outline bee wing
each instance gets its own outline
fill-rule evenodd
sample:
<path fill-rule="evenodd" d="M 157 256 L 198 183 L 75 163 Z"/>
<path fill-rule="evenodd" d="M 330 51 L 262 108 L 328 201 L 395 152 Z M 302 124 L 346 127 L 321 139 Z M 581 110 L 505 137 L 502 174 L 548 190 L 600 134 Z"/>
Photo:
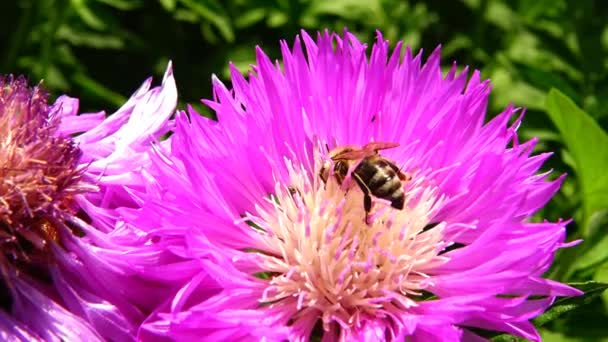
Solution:
<path fill-rule="evenodd" d="M 367 144 L 361 149 L 366 150 L 376 151 L 380 150 L 393 148 L 399 146 L 399 143 L 391 142 L 371 142 Z"/>
<path fill-rule="evenodd" d="M 374 154 L 375 152 L 372 150 L 357 149 L 359 150 L 341 152 L 332 158 L 334 160 L 353 160 L 362 159 L 369 156 Z"/>
<path fill-rule="evenodd" d="M 333 160 L 353 160 L 362 159 L 376 154 L 378 150 L 393 148 L 399 146 L 399 143 L 389 142 L 372 142 L 365 145 L 361 148 L 351 148 L 339 153 L 332 157 Z"/>

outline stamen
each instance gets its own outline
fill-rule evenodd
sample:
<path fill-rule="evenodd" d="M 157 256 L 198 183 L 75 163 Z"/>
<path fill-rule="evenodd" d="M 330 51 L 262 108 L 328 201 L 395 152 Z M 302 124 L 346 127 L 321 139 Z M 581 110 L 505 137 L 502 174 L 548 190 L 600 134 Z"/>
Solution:
<path fill-rule="evenodd" d="M 362 317 L 373 315 L 384 317 L 388 315 L 399 316 L 398 311 L 405 311 L 417 305 L 418 297 L 432 285 L 428 280 L 433 269 L 446 261 L 446 257 L 439 254 L 445 247 L 444 237 L 445 223 L 439 223 L 432 229 L 424 231 L 445 202 L 419 172 L 404 184 L 406 202 L 402 210 L 393 208 L 390 201 L 374 198 L 371 213 L 366 213 L 363 204 L 363 193 L 348 173 L 340 185 L 331 173 L 326 183 L 317 179 L 321 166 L 316 164 L 314 172 L 308 172 L 303 165 L 299 168 L 286 161 L 290 181 L 287 185 L 276 182 L 274 199 L 269 206 L 256 206 L 256 213 L 244 215 L 238 222 L 252 222 L 263 229 L 258 232 L 264 247 L 263 267 L 274 275 L 259 300 L 266 305 L 280 305 L 281 301 L 291 298 L 298 312 L 319 312 L 325 330 L 337 325 L 345 329 L 361 324 Z M 311 319 L 300 314 L 293 317 L 294 322 Z"/>

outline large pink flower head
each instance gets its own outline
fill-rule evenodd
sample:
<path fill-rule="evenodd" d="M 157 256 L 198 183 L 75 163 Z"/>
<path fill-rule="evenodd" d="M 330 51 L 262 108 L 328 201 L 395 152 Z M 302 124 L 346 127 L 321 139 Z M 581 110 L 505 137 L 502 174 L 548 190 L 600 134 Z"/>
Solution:
<path fill-rule="evenodd" d="M 155 255 L 129 255 L 128 244 L 139 239 L 132 231 L 125 233 L 120 227 L 119 213 L 121 209 L 137 207 L 127 192 L 144 186 L 134 171 L 146 164 L 148 146 L 171 128 L 170 118 L 177 103 L 177 94 L 170 67 L 162 86 L 150 89 L 151 80 L 147 81 L 124 106 L 107 119 L 104 112 L 78 115 L 78 99 L 62 96 L 52 105 L 47 104 L 47 94 L 39 87 L 29 87 L 25 78 L 0 78 L 0 130 L 2 134 L 0 157 L 0 279 L 0 340 L 7 341 L 128 341 L 134 338 L 138 325 L 146 315 L 145 297 L 154 294 L 156 284 L 139 277 L 137 271 L 128 267 L 131 263 L 141 265 L 155 260 Z"/>
<path fill-rule="evenodd" d="M 258 48 L 257 63 L 246 79 L 232 66 L 232 90 L 214 78 L 214 100 L 204 101 L 217 115 L 217 122 L 200 116 L 192 110 L 178 115 L 170 146 L 160 146 L 148 172 L 151 179 L 140 215 L 130 223 L 148 231 L 152 241 L 168 247 L 175 257 L 166 262 L 182 272 L 163 275 L 180 289 L 143 324 L 139 338 L 166 337 L 173 339 L 243 340 L 253 339 L 305 341 L 316 337 L 324 341 L 383 340 L 447 341 L 480 339 L 475 329 L 501 331 L 538 341 L 539 336 L 529 320 L 543 312 L 557 296 L 577 295 L 579 291 L 541 277 L 551 264 L 556 250 L 564 246 L 565 222 L 532 223 L 527 220 L 553 196 L 562 180 L 548 181 L 548 174 L 536 174 L 549 154 L 531 156 L 535 141 L 518 142 L 516 130 L 522 116 L 511 106 L 484 124 L 490 85 L 475 71 L 467 80 L 468 70 L 458 73 L 455 65 L 444 77 L 439 67 L 439 48 L 423 64 L 422 53 L 415 56 L 399 42 L 392 53 L 380 33 L 368 56 L 368 49 L 351 34 L 320 33 L 315 40 L 303 31 L 291 49 L 282 41 L 282 63 L 274 63 Z"/>

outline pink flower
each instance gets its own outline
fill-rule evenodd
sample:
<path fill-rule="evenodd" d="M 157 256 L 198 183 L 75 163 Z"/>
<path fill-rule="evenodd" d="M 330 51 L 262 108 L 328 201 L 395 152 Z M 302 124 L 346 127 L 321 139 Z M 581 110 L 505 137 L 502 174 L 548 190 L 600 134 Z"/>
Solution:
<path fill-rule="evenodd" d="M 140 277 L 137 270 L 129 267 L 137 263 L 139 267 L 154 256 L 132 254 L 126 246 L 139 238 L 130 230 L 121 229 L 120 211 L 137 206 L 129 194 L 130 190 L 144 187 L 133 171 L 146 164 L 149 144 L 170 129 L 169 119 L 177 103 L 176 86 L 169 66 L 162 86 L 150 89 L 151 80 L 146 81 L 125 105 L 107 119 L 104 112 L 78 115 L 78 100 L 63 96 L 49 107 L 46 96 L 38 87 L 28 88 L 25 78 L 7 78 L 1 81 L 0 116 L 2 135 L 0 213 L 3 252 L 0 256 L 2 275 L 0 283 L 5 289 L 0 308 L 0 340 L 88 341 L 104 340 L 131 341 L 146 313 L 145 297 L 155 295 L 155 284 Z"/>
<path fill-rule="evenodd" d="M 421 53 L 415 56 L 399 43 L 392 53 L 380 34 L 368 57 L 366 47 L 351 34 L 320 33 L 315 41 L 304 31 L 291 49 L 281 41 L 282 63 L 271 61 L 258 47 L 256 64 L 247 79 L 232 66 L 232 90 L 214 78 L 214 100 L 204 101 L 217 115 L 217 122 L 200 116 L 193 110 L 177 115 L 173 136 L 157 152 L 142 174 L 149 175 L 148 188 L 133 195 L 142 202 L 142 211 L 125 219 L 130 225 L 147 232 L 148 240 L 140 247 L 142 251 L 171 251 L 157 268 L 167 271 L 157 275 L 178 290 L 142 325 L 139 338 L 230 340 L 260 339 L 305 341 L 318 336 L 324 341 L 375 340 L 455 341 L 481 339 L 471 328 L 505 332 L 533 340 L 540 338 L 529 320 L 543 312 L 559 296 L 578 295 L 580 291 L 541 277 L 551 264 L 556 250 L 565 246 L 565 222 L 531 223 L 528 219 L 556 193 L 563 177 L 551 181 L 537 171 L 550 154 L 532 155 L 535 140 L 519 143 L 516 132 L 522 116 L 511 106 L 484 124 L 490 87 L 475 70 L 467 80 L 468 70 L 458 73 L 455 65 L 444 77 L 440 71 L 438 49 L 422 64 Z M 335 149 L 348 146 L 356 151 L 371 142 L 391 143 L 397 146 L 341 159 Z M 368 213 L 365 192 L 371 193 Z M 517 114 L 514 125 L 507 124 Z"/>

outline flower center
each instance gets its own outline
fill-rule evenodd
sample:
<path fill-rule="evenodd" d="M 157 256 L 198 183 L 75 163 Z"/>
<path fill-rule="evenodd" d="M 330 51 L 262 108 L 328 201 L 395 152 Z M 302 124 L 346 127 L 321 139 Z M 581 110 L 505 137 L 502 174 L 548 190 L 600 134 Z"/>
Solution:
<path fill-rule="evenodd" d="M 79 150 L 69 137 L 63 137 L 56 134 L 59 119 L 47 104 L 47 96 L 37 87 L 29 88 L 24 78 L 10 78 L 0 79 L 0 246 L 2 250 L 0 254 L 0 274 L 10 288 L 10 276 L 26 274 L 34 278 L 45 279 L 45 265 L 50 262 L 49 244 L 60 241 L 62 231 L 71 230 L 64 223 L 65 215 L 73 215 L 75 210 L 73 199 L 76 195 L 96 188 L 82 181 L 82 173 L 78 168 Z"/>
<path fill-rule="evenodd" d="M 442 202 L 438 197 L 436 189 L 425 185 L 423 177 L 415 177 L 402 183 L 405 194 L 405 205 L 403 209 L 394 209 L 389 201 L 372 197 L 373 204 L 366 221 L 363 192 L 351 176 L 347 176 L 341 184 L 331 175 L 325 183 L 317 176 L 320 169 L 318 164 L 313 176 L 302 167 L 298 168 L 287 162 L 290 179 L 289 187 L 277 183 L 273 197 L 265 205 L 257 206 L 255 215 L 245 217 L 258 227 L 265 248 L 262 254 L 263 266 L 270 278 L 261 302 L 273 306 L 290 306 L 293 313 L 292 321 L 295 325 L 298 319 L 311 321 L 311 315 L 321 319 L 325 331 L 334 323 L 344 328 L 351 328 L 372 317 L 389 316 L 392 311 L 403 311 L 414 306 L 429 285 L 429 275 L 435 267 L 445 262 L 445 257 L 438 255 L 445 246 L 443 239 L 444 222 L 426 230 Z"/>

